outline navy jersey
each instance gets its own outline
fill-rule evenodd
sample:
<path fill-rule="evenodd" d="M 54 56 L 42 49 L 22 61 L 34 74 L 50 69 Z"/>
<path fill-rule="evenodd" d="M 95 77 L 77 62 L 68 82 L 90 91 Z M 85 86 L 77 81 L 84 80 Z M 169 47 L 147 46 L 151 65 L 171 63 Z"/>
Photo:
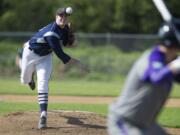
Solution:
<path fill-rule="evenodd" d="M 159 47 L 155 47 L 150 51 L 145 52 L 141 57 L 134 65 L 131 70 L 126 81 L 123 91 L 117 101 L 113 103 L 110 107 L 110 109 L 111 113 L 120 118 L 123 118 L 128 121 L 133 123 L 135 125 L 142 127 L 148 127 L 153 126 L 151 125 L 155 123 L 157 116 L 162 108 L 170 93 L 172 86 L 173 81 L 175 80 L 179 82 L 180 78 L 179 79 L 179 75 L 174 76 L 169 68 L 168 68 L 165 54 L 160 51 Z"/>
<path fill-rule="evenodd" d="M 70 56 L 65 53 L 64 52 L 62 49 L 62 44 L 65 45 L 67 44 L 68 38 L 68 28 L 66 25 L 64 28 L 60 28 L 56 23 L 57 22 L 54 22 L 41 29 L 30 39 L 29 43 L 30 45 L 30 49 L 31 49 L 37 54 L 40 56 L 44 56 L 54 51 L 57 56 L 64 62 L 62 63 L 66 63 L 70 60 Z"/>

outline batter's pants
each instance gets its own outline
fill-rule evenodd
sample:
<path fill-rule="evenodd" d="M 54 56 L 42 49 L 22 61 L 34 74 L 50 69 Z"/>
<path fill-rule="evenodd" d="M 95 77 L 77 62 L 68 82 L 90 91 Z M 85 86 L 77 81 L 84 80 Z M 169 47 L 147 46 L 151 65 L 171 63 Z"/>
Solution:
<path fill-rule="evenodd" d="M 169 135 L 157 124 L 152 125 L 150 128 L 140 128 L 130 123 L 129 122 L 117 117 L 112 114 L 109 114 L 108 117 L 107 124 L 107 128 L 109 135 Z"/>

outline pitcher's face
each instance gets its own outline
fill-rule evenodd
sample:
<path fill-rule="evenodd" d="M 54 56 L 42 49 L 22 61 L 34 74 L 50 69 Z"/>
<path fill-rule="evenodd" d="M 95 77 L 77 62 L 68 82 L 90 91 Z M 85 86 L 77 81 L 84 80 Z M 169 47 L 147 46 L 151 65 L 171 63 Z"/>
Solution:
<path fill-rule="evenodd" d="M 56 22 L 60 27 L 64 27 L 67 23 L 68 25 L 68 17 L 65 15 L 57 15 L 56 18 Z"/>

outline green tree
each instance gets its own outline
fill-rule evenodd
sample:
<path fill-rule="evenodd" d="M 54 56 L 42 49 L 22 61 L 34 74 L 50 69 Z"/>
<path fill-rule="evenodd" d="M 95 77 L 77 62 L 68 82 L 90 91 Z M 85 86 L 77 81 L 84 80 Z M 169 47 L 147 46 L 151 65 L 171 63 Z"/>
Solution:
<path fill-rule="evenodd" d="M 27 0 L 29 1 L 23 0 L 7 0 L 2 4 L 7 5 L 8 9 L 1 15 L 0 22 L 0 30 L 3 31 L 34 31 L 46 24 L 51 20 L 54 19 L 53 13 L 53 9 L 50 7 L 53 7 L 55 3 L 53 1 L 45 0 Z"/>
<path fill-rule="evenodd" d="M 76 1 L 71 1 L 71 3 L 73 6 L 75 11 L 73 16 L 72 17 L 72 18 L 75 23 L 75 27 L 79 30 L 77 31 L 88 32 L 108 32 L 110 29 L 112 21 L 112 14 L 113 12 L 112 7 L 112 3 L 114 2 L 107 0 L 80 0 Z"/>
<path fill-rule="evenodd" d="M 44 26 L 53 21 L 54 21 L 54 14 L 57 8 L 67 6 L 72 6 L 74 10 L 73 16 L 70 18 L 74 27 L 76 31 L 81 32 L 96 32 L 101 33 L 105 32 L 116 33 L 156 33 L 159 26 L 162 21 L 162 18 L 157 10 L 151 0 L 0 0 L 0 31 L 36 31 L 43 26 Z M 166 2 L 170 10 L 175 17 L 180 17 L 180 12 L 177 11 L 180 5 L 180 1 L 176 0 L 166 1 Z"/>

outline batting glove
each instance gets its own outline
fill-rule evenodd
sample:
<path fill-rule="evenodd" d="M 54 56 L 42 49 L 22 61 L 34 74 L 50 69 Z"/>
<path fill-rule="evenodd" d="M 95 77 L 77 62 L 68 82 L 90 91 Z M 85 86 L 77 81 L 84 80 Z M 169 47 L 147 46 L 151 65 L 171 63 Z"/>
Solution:
<path fill-rule="evenodd" d="M 179 73 L 180 71 L 180 56 L 176 58 L 176 59 L 169 63 L 169 66 L 171 70 L 175 73 Z"/>

